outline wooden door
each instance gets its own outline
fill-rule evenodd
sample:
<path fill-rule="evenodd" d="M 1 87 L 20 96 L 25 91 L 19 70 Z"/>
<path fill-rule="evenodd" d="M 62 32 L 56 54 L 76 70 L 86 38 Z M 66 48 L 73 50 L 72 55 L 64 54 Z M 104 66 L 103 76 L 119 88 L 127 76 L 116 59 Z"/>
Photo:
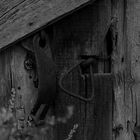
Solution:
<path fill-rule="evenodd" d="M 69 96 L 59 89 L 59 95 L 58 99 L 56 103 L 56 113 L 59 116 L 63 116 L 66 112 L 66 108 L 73 105 L 74 109 L 73 116 L 65 123 L 57 123 L 57 132 L 54 139 L 67 139 L 70 137 L 75 140 L 80 140 L 105 139 L 112 140 L 112 100 L 113 94 L 111 81 L 107 80 L 110 76 L 108 78 L 103 76 L 95 78 L 98 85 L 91 85 L 91 81 L 89 77 L 88 82 L 88 91 L 86 91 L 84 83 L 84 77 L 79 72 L 79 68 L 77 68 L 66 78 L 64 83 L 66 89 L 75 93 L 75 94 L 87 97 L 91 96 L 91 89 L 95 87 L 94 95 L 96 99 L 89 103 L 85 103 L 81 101 Z M 111 21 L 111 5 L 110 1 L 103 0 L 101 1 L 96 1 L 93 6 L 89 6 L 79 11 L 57 23 L 53 25 L 53 34 L 52 45 L 54 53 L 54 57 L 55 61 L 59 68 L 60 75 L 64 73 L 70 68 L 81 60 L 81 56 L 87 56 L 94 55 L 106 57 L 111 54 L 107 49 L 111 46 L 108 42 L 106 37 L 108 33 Z M 100 73 L 102 74 L 111 72 L 111 68 L 109 62 L 102 62 L 97 60 L 93 66 L 93 70 L 95 74 Z M 107 106 L 106 111 L 102 108 L 105 103 Z M 104 86 L 100 90 L 99 86 Z M 75 126 L 78 126 L 75 131 Z M 74 134 L 72 132 L 74 128 Z"/>
<path fill-rule="evenodd" d="M 88 97 L 94 94 L 94 99 L 91 103 L 86 103 L 69 96 L 66 94 L 58 87 L 58 97 L 56 101 L 53 109 L 57 122 L 49 132 L 44 138 L 59 140 L 72 138 L 74 140 L 91 140 L 93 139 L 98 140 L 102 139 L 107 140 L 112 140 L 112 99 L 113 97 L 111 69 L 111 61 L 101 61 L 96 60 L 95 64 L 93 66 L 93 72 L 96 74 L 92 77 L 87 78 L 87 86 L 85 90 L 85 83 L 83 75 L 79 72 L 80 68 L 77 69 L 72 72 L 65 81 L 65 87 L 76 94 L 86 97 Z M 81 56 L 88 56 L 95 55 L 103 57 L 106 57 L 111 54 L 112 48 L 108 51 L 108 47 L 112 47 L 110 44 L 109 45 L 107 36 L 111 22 L 111 1 L 105 0 L 101 0 L 95 2 L 92 6 L 88 6 L 74 13 L 50 26 L 44 29 L 48 35 L 53 58 L 58 67 L 58 80 L 62 74 L 75 64 L 81 60 Z M 5 106 L 8 107 L 8 102 L 11 96 L 11 89 L 14 89 L 16 93 L 15 112 L 18 121 L 20 126 L 24 126 L 28 115 L 32 107 L 37 96 L 37 90 L 34 86 L 32 76 L 35 71 L 26 71 L 24 67 L 24 61 L 27 54 L 27 50 L 22 47 L 21 42 L 2 52 L 1 53 L 0 65 L 3 65 L 0 67 L 1 77 L 1 83 L 4 83 L 0 86 L 1 98 L 1 106 Z M 67 111 L 71 107 L 73 111 L 71 118 L 67 117 Z M 95 79 L 95 83 L 91 84 L 91 78 Z M 91 93 L 92 89 L 94 89 L 94 93 Z M 70 131 L 74 130 L 73 133 Z M 110 37 L 109 41 L 111 41 Z"/>

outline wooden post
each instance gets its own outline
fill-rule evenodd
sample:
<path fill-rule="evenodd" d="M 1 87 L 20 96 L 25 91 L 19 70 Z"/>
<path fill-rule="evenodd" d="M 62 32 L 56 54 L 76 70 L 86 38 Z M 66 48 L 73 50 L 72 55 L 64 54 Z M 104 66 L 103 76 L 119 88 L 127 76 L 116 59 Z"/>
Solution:
<path fill-rule="evenodd" d="M 140 40 L 140 25 L 139 27 L 140 19 L 140 12 L 139 14 L 140 8 L 140 3 L 137 1 L 127 0 L 127 37 L 128 53 L 130 54 L 131 58 L 130 63 L 131 67 L 130 72 L 132 72 L 128 75 L 130 75 L 132 80 L 129 82 L 131 85 L 131 93 L 133 96 L 133 100 L 132 98 L 133 104 L 133 108 L 132 112 L 133 116 L 133 127 L 135 124 L 134 131 L 136 136 L 136 140 L 139 140 L 139 135 L 140 117 L 140 91 L 139 93 L 140 89 L 139 85 L 140 77 L 140 62 L 139 64 L 140 57 L 139 59 L 140 53 L 139 55 L 140 49 L 139 50 Z"/>
<path fill-rule="evenodd" d="M 135 92 L 132 91 L 134 82 L 134 80 L 132 76 L 132 67 L 131 56 L 133 52 L 132 53 L 134 34 L 134 9 L 135 11 L 134 4 L 135 2 L 131 0 L 119 1 L 114 1 L 116 0 L 113 1 L 112 10 L 112 17 L 116 18 L 117 20 L 113 30 L 114 34 L 114 40 L 113 51 L 114 49 L 113 56 L 113 71 L 116 77 L 114 89 L 115 95 L 114 93 L 115 98 L 114 103 L 114 109 L 113 134 L 115 140 L 134 140 L 134 138 L 133 129 L 136 122 L 136 105 L 135 107 L 136 99 Z"/>

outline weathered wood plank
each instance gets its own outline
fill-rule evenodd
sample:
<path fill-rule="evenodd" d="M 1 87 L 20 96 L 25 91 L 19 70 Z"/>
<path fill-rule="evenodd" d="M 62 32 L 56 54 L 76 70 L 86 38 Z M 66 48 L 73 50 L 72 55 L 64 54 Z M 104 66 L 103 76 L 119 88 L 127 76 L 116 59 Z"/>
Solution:
<path fill-rule="evenodd" d="M 19 120 L 23 118 L 26 120 L 27 120 L 27 117 L 30 113 L 30 111 L 36 99 L 37 95 L 37 90 L 34 86 L 33 81 L 33 71 L 28 72 L 24 67 L 24 61 L 27 53 L 26 50 L 21 47 L 21 45 L 17 44 L 17 45 L 12 47 L 11 56 L 12 54 L 11 64 L 12 82 L 12 86 L 16 91 L 16 100 L 15 104 L 16 110 L 16 114 L 17 120 Z"/>
<path fill-rule="evenodd" d="M 56 62 L 59 67 L 60 73 L 61 73 L 75 64 L 79 59 L 81 55 L 102 55 L 102 49 L 107 46 L 104 43 L 105 37 L 109 28 L 111 20 L 111 3 L 107 0 L 102 1 L 97 1 L 92 5 L 84 8 L 66 18 L 54 25 L 54 36 L 52 41 L 53 51 L 54 57 Z M 76 122 L 79 127 L 73 135 L 73 140 L 92 140 L 95 134 L 94 131 L 96 132 L 94 113 L 94 101 L 89 103 L 85 103 L 78 100 L 63 93 L 59 89 L 59 97 L 58 101 L 56 105 L 56 109 L 58 113 L 62 111 L 62 108 L 66 108 L 67 105 L 74 105 L 74 113 L 71 119 L 65 124 L 58 124 L 57 129 L 57 139 L 64 139 L 68 138 L 68 135 Z M 92 87 L 90 78 L 87 78 L 88 82 L 84 83 L 84 75 L 80 75 L 79 70 L 78 69 L 73 71 L 73 72 L 64 82 L 66 88 L 75 93 L 86 97 L 90 97 L 92 93 L 91 92 Z M 98 63 L 100 62 L 96 62 L 95 65 L 93 63 L 93 72 L 99 72 Z M 105 64 L 103 62 L 102 67 L 102 71 L 103 73 Z M 113 125 L 109 125 L 112 127 L 107 127 L 111 130 Z M 112 113 L 111 109 L 108 113 Z M 109 135 L 111 136 L 111 131 Z M 111 123 L 111 119 L 108 117 L 110 120 Z"/>
<path fill-rule="evenodd" d="M 136 124 L 136 128 L 140 126 L 140 25 L 139 27 L 140 21 L 140 3 L 139 1 L 135 1 L 135 2 L 131 0 L 128 0 L 128 10 L 129 16 L 127 17 L 128 23 L 127 38 L 128 36 L 128 45 L 131 56 L 131 79 L 132 77 L 131 83 L 131 87 L 132 91 L 131 91 L 134 97 L 133 100 L 133 115 L 134 123 Z M 138 137 L 137 139 L 139 139 Z"/>
<path fill-rule="evenodd" d="M 113 99 L 113 76 L 110 74 L 97 74 L 93 77 L 94 79 L 94 95 L 95 93 L 94 100 L 94 111 L 93 109 L 94 115 L 94 130 L 93 134 L 91 131 L 92 137 L 89 139 L 92 140 L 92 139 L 99 140 L 112 140 L 112 119 Z M 87 127 L 89 127 L 88 125 Z"/>
<path fill-rule="evenodd" d="M 137 126 L 139 126 L 140 124 L 140 91 L 139 93 L 140 89 L 139 85 L 140 83 L 140 25 L 139 27 L 140 21 L 139 22 L 140 18 L 140 2 L 136 2 L 136 3 L 132 5 L 134 6 L 136 10 L 131 13 L 134 18 L 132 19 L 131 24 L 132 25 L 130 29 L 131 30 L 133 30 L 133 34 L 130 34 L 129 36 L 129 40 L 131 44 L 131 46 L 130 46 L 132 51 L 131 56 L 132 56 L 131 63 L 132 61 L 132 66 L 131 71 L 132 77 L 135 81 L 133 88 L 133 91 L 136 97 L 135 103 L 136 103 L 137 112 L 136 113 L 137 117 L 136 118 Z M 133 22 L 134 21 L 136 22 Z"/>
<path fill-rule="evenodd" d="M 96 80 L 98 81 L 94 82 L 93 81 L 93 85 L 91 85 L 91 81 L 89 78 L 88 85 L 88 91 L 87 95 L 90 96 L 91 96 L 91 88 L 95 87 L 94 88 L 94 98 L 92 102 L 86 104 L 86 110 L 85 135 L 85 139 L 86 139 L 90 140 L 95 139 L 99 140 L 104 138 L 105 139 L 111 139 L 112 131 L 112 119 L 109 114 L 112 113 L 112 109 L 110 108 L 110 111 L 105 110 L 109 113 L 106 113 L 107 116 L 105 117 L 106 116 L 102 117 L 105 118 L 106 122 L 109 121 L 111 122 L 109 126 L 107 122 L 106 125 L 107 129 L 106 130 L 108 134 L 105 137 L 105 129 L 103 129 L 104 123 L 100 117 L 101 110 L 100 107 L 98 106 L 102 106 L 102 102 L 104 105 L 104 100 L 102 100 L 105 94 L 105 97 L 107 94 L 101 90 L 97 91 L 98 87 L 98 83 L 101 89 L 104 88 L 104 82 L 100 83 L 98 77 Z M 95 2 L 93 6 L 92 7 L 93 16 L 92 17 L 92 25 L 91 30 L 92 28 L 91 41 L 91 48 L 89 48 L 90 51 L 86 54 L 89 55 L 95 55 L 105 57 L 108 55 L 108 48 L 110 49 L 111 47 L 106 39 L 107 34 L 111 23 L 111 1 L 109 0 L 100 0 L 102 1 Z M 109 73 L 111 70 L 109 64 L 104 61 L 96 61 L 94 65 L 93 63 L 93 73 Z M 99 96 L 97 95 L 101 93 L 102 91 L 100 99 L 98 98 Z M 110 101 L 110 103 L 112 102 L 112 98 Z M 106 69 L 108 66 L 108 70 Z M 98 82 L 97 85 L 95 83 Z M 100 101 L 100 105 L 98 104 Z M 101 79 L 104 80 L 104 79 L 105 78 Z M 109 106 L 111 107 L 113 105 Z M 98 123 L 98 124 L 96 123 L 97 121 Z M 102 132 L 102 133 L 99 132 L 103 131 Z M 101 122 L 101 126 L 100 124 Z"/>
<path fill-rule="evenodd" d="M 11 70 L 10 65 L 12 57 L 11 54 L 11 50 L 7 51 L 2 52 L 4 53 L 0 53 L 0 108 L 4 107 L 8 108 L 9 104 L 9 100 L 11 97 L 12 84 L 11 80 L 12 82 L 11 78 L 12 74 L 11 76 Z"/>
<path fill-rule="evenodd" d="M 131 137 L 128 139 L 132 140 L 135 139 L 134 134 L 134 126 L 138 123 L 137 121 L 137 117 L 140 117 L 140 116 L 137 116 L 137 109 L 138 109 L 140 108 L 140 104 L 137 108 L 136 103 L 137 105 L 137 98 L 136 100 L 137 94 L 139 97 L 139 92 L 137 92 L 133 91 L 134 85 L 136 85 L 135 80 L 137 80 L 133 77 L 132 66 L 133 62 L 132 55 L 134 51 L 133 49 L 134 45 L 135 38 L 134 34 L 136 33 L 137 29 L 135 29 L 135 25 L 138 23 L 134 21 L 138 18 L 135 17 L 135 10 L 139 13 L 136 9 L 136 7 L 134 7 L 138 4 L 135 1 L 131 0 L 126 0 L 125 5 L 126 9 L 124 18 L 125 18 L 126 21 L 125 22 L 124 30 L 126 30 L 125 34 L 126 36 L 126 47 L 125 45 L 126 49 L 125 53 L 126 55 L 126 96 L 125 101 L 127 98 L 126 104 L 127 108 L 127 112 L 129 115 L 128 117 L 128 114 L 126 118 L 127 124 L 128 137 Z"/>
<path fill-rule="evenodd" d="M 45 26 L 57 19 L 84 6 L 91 2 L 96 1 L 94 0 L 53 0 L 49 1 L 43 0 L 36 0 L 32 1 L 30 0 L 26 0 L 26 1 L 22 3 L 10 10 L 6 13 L 0 18 L 0 34 L 1 32 L 0 40 L 1 40 L 0 44 L 0 48 L 2 48 L 15 41 L 40 28 L 43 26 Z M 2 7 L 2 2 L 1 5 Z"/>
<path fill-rule="evenodd" d="M 27 0 L 11 0 L 13 1 L 9 0 L 1 0 L 0 3 L 0 18 L 1 18 L 5 15 L 10 11 L 22 3 L 26 1 Z"/>
<path fill-rule="evenodd" d="M 132 90 L 133 80 L 131 73 L 131 57 L 132 49 L 131 51 L 133 36 L 133 31 L 134 31 L 133 27 L 134 19 L 133 21 L 134 14 L 133 16 L 133 11 L 135 8 L 133 7 L 134 1 L 132 0 L 120 1 L 122 0 L 116 1 L 114 0 L 112 6 L 113 10 L 112 11 L 112 16 L 117 19 L 115 24 L 114 22 L 113 33 L 114 38 L 113 41 L 113 73 L 115 74 L 116 80 L 115 78 L 114 93 L 114 111 L 113 132 L 114 136 L 113 139 L 116 140 L 134 140 L 133 128 L 135 124 L 136 118 L 135 114 L 136 110 L 135 103 L 135 94 Z"/>
<path fill-rule="evenodd" d="M 124 38 L 123 33 L 124 27 L 123 29 L 124 21 L 124 2 L 120 0 L 121 1 L 115 2 L 115 0 L 114 1 L 113 5 L 112 3 L 113 8 L 112 15 L 116 20 L 112 28 L 113 36 L 113 73 L 118 76 L 116 76 L 114 87 L 114 101 L 113 124 L 113 140 L 121 140 L 126 139 L 128 138 L 126 130 L 126 122 L 125 117 L 130 114 L 127 114 L 127 115 L 124 113 L 126 108 L 125 107 L 125 85 L 124 87 L 125 79 L 124 73 L 125 69 L 124 66 L 126 61 L 125 58 L 126 57 L 124 51 L 125 53 L 126 48 L 124 47 L 127 47 L 123 45 L 124 43 Z M 119 129 L 118 134 L 117 132 L 117 128 Z M 121 60 L 124 59 L 123 61 Z M 126 101 L 127 103 L 127 100 Z"/>
<path fill-rule="evenodd" d="M 53 44 L 54 53 L 54 57 L 57 64 L 61 73 L 72 66 L 79 61 L 78 59 L 81 54 L 89 54 L 90 51 L 92 47 L 90 43 L 91 39 L 90 40 L 92 33 L 91 27 L 93 26 L 92 24 L 92 20 L 94 19 L 90 18 L 93 16 L 92 6 L 88 6 L 73 14 L 54 25 L 54 39 L 52 40 Z M 72 139 L 75 140 L 83 140 L 87 138 L 86 123 L 86 105 L 85 103 L 78 100 L 65 94 L 60 90 L 59 93 L 59 99 L 56 105 L 56 109 L 58 113 L 58 116 L 62 111 L 62 107 L 65 111 L 67 106 L 71 105 L 74 107 L 74 111 L 73 116 L 65 123 L 67 124 L 58 124 L 57 129 L 56 139 L 60 140 L 68 138 L 68 136 L 74 124 L 78 124 L 78 127 L 73 135 Z M 65 86 L 68 90 L 72 91 L 76 94 L 83 95 L 81 96 L 86 96 L 84 80 L 80 74 L 78 69 L 73 71 L 71 75 L 68 76 L 65 81 Z"/>
<path fill-rule="evenodd" d="M 84 32 L 88 31 L 88 26 L 84 26 L 83 30 L 82 31 L 83 24 L 88 24 L 88 22 L 84 22 L 84 16 L 83 19 L 80 13 L 80 16 L 74 13 L 74 18 L 72 15 L 69 20 L 69 18 L 64 19 L 63 22 L 58 23 L 54 28 L 54 37 L 53 44 L 54 54 L 55 60 L 58 66 L 60 73 L 62 73 L 67 69 L 68 69 L 76 63 L 77 63 L 76 56 L 77 58 L 79 51 L 77 50 L 84 46 L 80 47 L 79 34 L 80 33 L 84 35 L 80 36 L 85 39 Z M 66 112 L 66 108 L 69 106 L 73 106 L 74 110 L 73 115 L 70 119 L 68 119 L 66 123 L 60 123 L 57 125 L 56 138 L 57 140 L 66 139 L 69 137 L 68 135 L 75 124 L 78 124 L 78 127 L 73 135 L 72 139 L 76 140 L 79 139 L 83 139 L 84 129 L 85 111 L 84 113 L 85 108 L 85 104 L 76 99 L 65 94 L 60 90 L 59 92 L 59 96 L 58 101 L 56 104 L 56 111 L 58 116 L 65 116 Z M 83 95 L 84 93 L 84 88 L 80 89 L 81 85 L 83 85 L 82 79 L 83 78 L 79 76 L 78 70 L 74 70 L 74 72 L 67 77 L 64 83 L 65 83 L 65 88 L 77 94 Z M 79 21 L 77 27 L 76 24 L 78 20 L 83 21 L 80 26 L 80 22 Z M 79 40 L 77 42 L 76 38 L 77 39 Z M 67 28 L 69 25 L 69 29 Z M 73 35 L 75 34 L 76 36 Z"/>
<path fill-rule="evenodd" d="M 36 98 L 37 94 L 36 95 L 37 90 L 34 87 L 32 79 L 29 77 L 34 73 L 29 73 L 25 70 L 24 66 L 24 62 L 26 54 L 26 51 L 19 45 L 9 48 L 8 49 L 0 54 L 1 61 L 0 66 L 0 83 L 1 81 L 0 88 L 0 107 L 4 107 L 9 108 L 10 106 L 10 102 L 12 91 L 13 89 L 15 92 L 15 100 L 13 105 L 14 111 L 13 113 L 19 122 L 21 119 L 24 126 L 25 120 L 27 120 L 27 116 L 28 116 Z"/>

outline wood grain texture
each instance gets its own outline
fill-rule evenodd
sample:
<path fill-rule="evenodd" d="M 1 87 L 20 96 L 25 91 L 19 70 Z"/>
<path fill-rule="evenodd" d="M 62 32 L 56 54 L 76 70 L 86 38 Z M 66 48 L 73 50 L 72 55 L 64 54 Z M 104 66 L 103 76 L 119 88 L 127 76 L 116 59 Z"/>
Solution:
<path fill-rule="evenodd" d="M 139 27 L 140 21 L 139 22 L 140 18 L 140 3 L 139 2 L 133 3 L 134 10 L 135 9 L 137 10 L 133 11 L 132 15 L 130 15 L 134 17 L 131 21 L 130 23 L 131 25 L 130 31 L 129 32 L 133 30 L 133 34 L 129 35 L 129 39 L 132 39 L 130 40 L 129 40 L 131 44 L 130 43 L 131 47 L 130 45 L 132 51 L 132 55 L 131 53 L 132 58 L 131 63 L 132 61 L 132 66 L 131 71 L 132 77 L 135 81 L 133 88 L 133 91 L 136 96 L 136 103 L 137 111 L 136 109 L 137 113 L 136 111 L 137 119 L 137 125 L 140 125 L 140 108 L 139 110 L 140 106 L 140 86 L 139 88 L 140 80 L 140 53 L 139 55 L 140 51 L 140 25 Z"/>
<path fill-rule="evenodd" d="M 98 76 L 97 81 L 93 83 L 93 87 L 90 82 L 91 82 L 89 78 L 88 81 L 88 90 L 87 95 L 90 96 L 91 90 L 94 86 L 94 99 L 91 103 L 87 103 L 86 105 L 86 109 L 85 113 L 86 115 L 85 120 L 86 120 L 84 129 L 85 133 L 85 139 L 89 139 L 90 140 L 95 139 L 99 140 L 105 138 L 103 139 L 108 139 L 108 140 L 112 138 L 112 119 L 109 114 L 112 113 L 111 105 L 110 111 L 107 111 L 106 118 L 104 115 L 103 119 L 104 117 L 107 123 L 107 120 L 111 122 L 110 124 L 106 123 L 107 130 L 103 129 L 105 121 L 104 123 L 101 118 L 100 114 L 105 115 L 105 113 L 106 112 L 102 113 L 100 106 L 105 103 L 104 102 L 103 96 L 106 95 L 104 96 L 108 95 L 102 90 L 104 87 L 104 82 L 100 83 L 99 80 L 101 77 L 104 79 L 101 80 L 106 80 L 102 76 L 99 78 Z M 92 10 L 93 14 L 92 19 L 92 25 L 91 30 L 92 28 L 91 41 L 91 48 L 87 46 L 88 49 L 85 49 L 84 54 L 90 55 L 95 55 L 105 57 L 107 57 L 108 53 L 108 47 L 110 50 L 110 47 L 106 39 L 107 34 L 111 24 L 111 1 L 109 0 L 101 0 L 99 1 L 94 3 Z M 112 70 L 109 67 L 109 63 L 104 61 L 96 61 L 93 65 L 93 72 L 96 74 L 101 73 L 99 74 L 108 73 Z M 98 92 L 98 87 L 95 83 L 99 84 L 100 89 Z M 111 103 L 112 102 L 112 98 L 111 97 L 110 102 Z M 101 94 L 100 99 L 99 96 L 100 92 Z M 114 94 L 110 92 L 111 93 L 110 95 Z"/>
<path fill-rule="evenodd" d="M 9 51 L 5 51 L 2 53 L 0 53 L 0 107 L 4 107 L 8 108 L 9 104 L 9 100 L 11 97 L 12 82 L 10 81 L 12 81 L 11 78 L 11 69 L 10 65 L 12 57 L 11 54 L 10 49 Z"/>
<path fill-rule="evenodd" d="M 24 37 L 29 34 L 44 26 L 45 26 L 57 19 L 74 11 L 79 8 L 84 6 L 91 2 L 96 1 L 94 0 L 50 0 L 52 1 L 46 0 L 27 0 L 19 3 L 19 1 L 9 1 L 9 3 L 8 0 L 0 3 L 1 4 L 0 6 L 2 7 L 4 5 L 3 9 L 4 7 L 6 13 L 4 13 L 2 9 L 1 9 L 0 16 L 1 14 L 0 21 L 0 34 L 1 32 L 0 41 L 1 39 L 0 45 L 0 49 L 8 45 L 13 42 L 14 42 L 23 37 Z"/>
<path fill-rule="evenodd" d="M 33 70 L 32 72 L 28 72 L 24 67 L 24 62 L 26 55 L 26 50 L 22 48 L 18 43 L 15 47 L 14 45 L 11 53 L 12 57 L 11 64 L 12 82 L 12 86 L 15 88 L 16 92 L 16 105 L 15 103 L 17 119 L 19 119 L 23 117 L 26 121 L 27 120 L 27 116 L 30 114 L 30 110 L 31 110 L 37 95 L 37 91 L 35 87 L 34 88 L 33 79 L 32 81 L 33 75 Z M 24 116 L 20 116 L 21 111 L 23 111 L 22 114 Z M 30 78 L 31 76 L 32 78 Z"/>
<path fill-rule="evenodd" d="M 10 11 L 19 5 L 26 1 L 27 0 L 12 0 L 14 1 L 8 0 L 1 0 L 0 3 L 0 18 L 2 18 L 4 16 Z"/>
<path fill-rule="evenodd" d="M 114 95 L 114 110 L 113 133 L 113 139 L 116 140 L 134 140 L 135 138 L 134 137 L 133 130 L 136 120 L 135 116 L 136 118 L 135 94 L 132 90 L 133 86 L 133 81 L 134 83 L 131 73 L 131 57 L 132 49 L 131 51 L 133 36 L 133 22 L 134 24 L 133 17 L 133 11 L 135 8 L 133 7 L 134 1 L 130 0 L 122 1 L 121 0 L 117 1 L 113 0 L 112 10 L 112 16 L 118 19 L 117 20 L 116 24 L 114 24 L 113 35 L 114 33 L 113 54 L 113 71 L 115 75 L 116 79 L 115 78 Z M 118 133 L 115 132 L 116 128 L 120 128 L 119 129 Z"/>
<path fill-rule="evenodd" d="M 112 118 L 113 100 L 113 80 L 114 80 L 112 75 L 110 74 L 96 74 L 94 77 L 94 91 L 95 97 L 94 102 L 94 111 L 93 109 L 94 115 L 94 132 L 92 134 L 91 140 L 93 139 L 98 140 L 112 140 Z"/>
<path fill-rule="evenodd" d="M 26 50 L 23 49 L 19 44 L 8 49 L 0 54 L 1 59 L 0 68 L 0 83 L 1 81 L 0 88 L 0 107 L 4 107 L 9 108 L 10 104 L 11 95 L 12 93 L 12 89 L 15 90 L 16 98 L 15 96 L 14 107 L 13 105 L 15 112 L 14 110 L 14 114 L 16 117 L 18 122 L 21 123 L 20 121 L 22 120 L 22 122 L 23 126 L 25 122 L 23 121 L 27 120 L 27 116 L 28 116 L 36 98 L 37 94 L 36 95 L 37 92 L 35 88 L 34 87 L 32 79 L 29 78 L 30 74 L 32 74 L 33 73 L 28 73 L 24 68 L 24 62 L 26 54 Z"/>
<path fill-rule="evenodd" d="M 52 40 L 52 48 L 54 56 L 55 61 L 59 68 L 60 74 L 74 65 L 80 59 L 80 55 L 101 55 L 106 46 L 104 41 L 106 37 L 105 37 L 109 28 L 110 23 L 111 19 L 111 5 L 110 1 L 106 0 L 96 1 L 92 6 L 88 6 L 76 12 L 72 15 L 70 15 L 62 20 L 53 25 L 53 34 L 54 36 Z M 62 113 L 66 112 L 66 107 L 70 105 L 74 106 L 74 113 L 72 117 L 64 124 L 58 124 L 57 126 L 56 139 L 64 139 L 68 138 L 68 135 L 73 127 L 74 124 L 78 124 L 78 128 L 73 136 L 73 140 L 91 140 L 94 138 L 96 130 L 95 123 L 94 112 L 98 111 L 94 109 L 94 100 L 89 103 L 85 103 L 78 100 L 65 94 L 59 88 L 59 96 L 58 100 L 56 104 L 56 111 L 58 115 Z M 88 86 L 86 90 L 86 87 L 83 76 L 79 72 L 79 68 L 76 69 L 66 78 L 64 82 L 64 86 L 69 90 L 75 93 L 86 97 L 90 97 L 92 93 L 90 89 L 94 87 L 91 84 L 91 79 L 88 77 L 87 82 Z M 93 71 L 96 73 L 100 72 L 104 73 L 105 63 L 101 63 L 102 67 L 98 67 L 100 62 L 97 61 L 93 66 Z M 107 125 L 107 130 L 111 131 L 112 127 L 112 124 Z M 95 138 L 99 137 L 99 139 L 105 134 L 101 135 L 98 133 Z M 112 110 L 110 110 L 106 115 L 112 114 Z M 109 138 L 112 134 L 110 132 L 106 138 Z M 108 118 L 111 123 L 111 119 L 109 116 Z M 100 130 L 104 131 L 100 126 Z M 96 103 L 99 99 L 98 97 Z M 111 104 L 111 99 L 110 102 Z M 106 118 L 107 120 L 107 115 Z M 103 121 L 101 124 L 102 125 Z"/>
<path fill-rule="evenodd" d="M 140 21 L 140 2 L 138 1 L 132 2 L 134 1 L 128 0 L 128 12 L 129 16 L 127 17 L 128 23 L 127 37 L 128 39 L 129 54 L 131 55 L 131 61 L 130 59 L 131 65 L 131 89 L 132 89 L 131 91 L 134 97 L 133 98 L 133 119 L 136 127 L 140 126 L 140 86 L 140 53 L 140 25 L 139 27 Z M 138 137 L 137 140 L 139 139 Z"/>

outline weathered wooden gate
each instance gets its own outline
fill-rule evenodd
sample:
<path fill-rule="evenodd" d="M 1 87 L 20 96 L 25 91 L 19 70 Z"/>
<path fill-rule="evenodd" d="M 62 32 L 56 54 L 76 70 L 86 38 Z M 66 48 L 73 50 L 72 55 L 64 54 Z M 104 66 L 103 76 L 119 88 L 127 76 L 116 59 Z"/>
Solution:
<path fill-rule="evenodd" d="M 14 104 L 16 118 L 18 121 L 19 127 L 26 127 L 26 121 L 31 109 L 32 108 L 37 97 L 37 90 L 33 83 L 34 69 L 27 71 L 24 66 L 25 60 L 29 50 L 26 49 L 23 44 L 32 47 L 32 37 L 37 34 L 42 30 L 44 30 L 48 36 L 48 41 L 45 48 L 43 48 L 46 55 L 50 55 L 50 51 L 47 46 L 51 47 L 52 57 L 58 68 L 58 79 L 75 64 L 82 60 L 87 60 L 88 58 L 97 57 L 92 65 L 92 71 L 93 75 L 91 76 L 88 68 L 86 69 L 79 66 L 70 73 L 64 80 L 64 87 L 77 95 L 88 98 L 93 94 L 94 96 L 93 100 L 89 102 L 84 102 L 67 95 L 57 84 L 58 96 L 53 107 L 47 116 L 49 118 L 55 116 L 55 124 L 44 137 L 50 140 L 67 140 L 71 139 L 76 140 L 133 140 L 134 138 L 133 129 L 136 124 L 139 125 L 139 113 L 137 113 L 139 105 L 135 98 L 135 97 L 139 95 L 132 92 L 132 86 L 134 83 L 131 73 L 131 66 L 130 51 L 132 40 L 133 39 L 131 34 L 132 30 L 132 18 L 133 8 L 131 8 L 134 3 L 130 0 L 79 0 L 55 0 L 49 1 L 41 0 L 37 1 L 23 0 L 16 0 L 11 2 L 7 0 L 0 3 L 3 7 L 0 10 L 0 46 L 1 50 L 0 57 L 0 106 L 8 108 L 9 100 L 14 90 L 16 100 Z M 66 112 L 70 109 L 70 114 Z M 90 81 L 93 77 L 93 83 Z M 137 88 L 133 90 L 139 90 Z"/>

